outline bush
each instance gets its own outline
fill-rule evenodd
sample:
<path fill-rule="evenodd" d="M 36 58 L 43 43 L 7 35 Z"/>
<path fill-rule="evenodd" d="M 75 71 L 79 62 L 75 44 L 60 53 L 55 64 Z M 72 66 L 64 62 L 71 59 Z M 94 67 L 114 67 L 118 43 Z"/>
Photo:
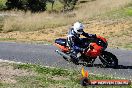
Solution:
<path fill-rule="evenodd" d="M 19 0 L 7 0 L 6 5 L 8 9 L 12 9 L 17 8 L 18 9 L 22 8 L 22 2 Z"/>
<path fill-rule="evenodd" d="M 5 2 L 6 4 L 6 0 L 0 0 L 0 10 L 4 10 L 6 7 Z"/>
<path fill-rule="evenodd" d="M 59 0 L 64 6 L 63 10 L 73 10 L 78 0 Z"/>
<path fill-rule="evenodd" d="M 31 10 L 33 12 L 41 11 L 45 11 L 46 9 L 46 1 L 48 0 L 7 0 L 6 5 L 8 10 L 9 9 L 16 9 L 27 10 Z"/>
<path fill-rule="evenodd" d="M 39 11 L 45 11 L 46 9 L 46 0 L 28 0 L 27 8 L 30 8 L 28 9 L 34 12 Z"/>

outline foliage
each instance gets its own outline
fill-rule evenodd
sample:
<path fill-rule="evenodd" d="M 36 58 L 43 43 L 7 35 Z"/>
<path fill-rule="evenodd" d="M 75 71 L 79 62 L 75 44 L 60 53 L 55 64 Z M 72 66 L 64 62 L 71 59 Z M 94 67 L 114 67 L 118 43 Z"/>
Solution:
<path fill-rule="evenodd" d="M 6 5 L 8 10 L 9 9 L 18 9 L 27 10 L 31 10 L 33 12 L 41 11 L 45 11 L 46 9 L 46 1 L 48 0 L 7 0 Z"/>
<path fill-rule="evenodd" d="M 6 0 L 0 0 L 0 10 L 2 10 L 6 8 L 6 4 L 5 6 Z"/>
<path fill-rule="evenodd" d="M 63 9 L 66 10 L 73 10 L 78 0 L 58 0 L 64 5 Z"/>

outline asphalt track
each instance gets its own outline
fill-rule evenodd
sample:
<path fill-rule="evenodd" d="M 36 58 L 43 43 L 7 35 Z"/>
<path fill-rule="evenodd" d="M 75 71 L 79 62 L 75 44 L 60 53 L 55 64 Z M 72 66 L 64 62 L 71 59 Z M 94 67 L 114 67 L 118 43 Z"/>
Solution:
<path fill-rule="evenodd" d="M 81 65 L 77 66 L 71 63 L 65 61 L 61 56 L 56 53 L 55 54 L 56 47 L 52 45 L 38 44 L 32 44 L 18 43 L 0 42 L 0 59 L 6 60 L 17 61 L 17 62 L 30 63 L 44 65 L 48 66 L 59 67 L 69 69 L 76 69 L 80 70 Z M 101 63 L 99 59 L 95 59 L 97 60 L 95 62 L 96 66 L 92 67 L 85 67 L 85 69 L 89 71 L 91 73 L 104 75 L 108 75 L 110 76 L 124 78 L 128 79 L 132 79 L 132 52 L 131 50 L 117 49 L 107 49 L 107 51 L 109 51 L 116 55 L 119 60 L 119 65 L 117 69 L 109 68 L 101 68 L 99 65 L 99 63 Z"/>

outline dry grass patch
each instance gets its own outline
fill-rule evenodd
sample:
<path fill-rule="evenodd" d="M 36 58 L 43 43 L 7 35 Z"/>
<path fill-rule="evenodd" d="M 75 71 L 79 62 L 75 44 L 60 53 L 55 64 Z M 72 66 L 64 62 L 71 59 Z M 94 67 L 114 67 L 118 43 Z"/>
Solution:
<path fill-rule="evenodd" d="M 119 9 L 129 4 L 129 2 L 130 4 L 132 0 L 92 0 L 91 2 L 83 4 L 81 8 L 80 8 L 75 12 L 76 14 L 76 18 L 79 19 L 83 19 L 83 21 L 87 21 L 88 19 L 88 18 L 102 14 L 107 12 L 111 12 L 110 11 Z"/>
<path fill-rule="evenodd" d="M 50 28 L 55 28 L 61 26 L 67 25 L 72 23 L 78 20 L 80 20 L 86 22 L 88 21 L 88 18 L 104 13 L 115 9 L 118 9 L 127 5 L 132 1 L 130 0 L 97 0 L 93 1 L 82 4 L 82 8 L 80 5 L 79 8 L 71 12 L 63 13 L 53 14 L 55 13 L 50 14 L 46 12 L 42 13 L 37 13 L 33 14 L 29 12 L 25 13 L 17 12 L 18 16 L 14 17 L 10 17 L 5 20 L 4 23 L 3 30 L 4 32 L 17 31 L 32 31 L 45 29 Z"/>
<path fill-rule="evenodd" d="M 120 47 L 126 48 L 126 47 L 123 47 L 128 44 L 131 44 L 132 42 L 131 43 L 132 39 L 131 37 L 132 31 L 132 20 L 131 18 L 128 20 L 107 20 L 103 21 L 93 22 L 91 26 L 91 24 L 89 24 L 85 27 L 87 27 L 86 31 L 90 33 L 95 33 L 95 34 L 103 36 L 107 38 L 108 40 L 109 46 L 112 47 Z M 127 47 L 127 48 L 132 48 L 131 47 Z"/>
<path fill-rule="evenodd" d="M 5 62 L 4 64 L 4 62 L 0 62 L 0 83 L 13 84 L 17 83 L 17 79 L 16 81 L 15 77 L 30 76 L 34 76 L 37 74 L 33 72 L 28 70 L 18 69 L 14 69 L 14 67 L 12 66 L 13 65 Z"/>
<path fill-rule="evenodd" d="M 60 13 L 59 15 L 55 14 L 40 13 L 36 14 L 38 13 L 34 14 L 30 14 L 30 15 L 25 14 L 24 16 L 12 17 L 9 18 L 4 21 L 3 31 L 5 32 L 16 31 L 33 31 L 40 30 L 48 28 L 55 28 L 57 27 L 67 25 L 70 21 L 74 22 L 71 20 L 75 20 L 75 18 L 64 18 Z"/>
<path fill-rule="evenodd" d="M 128 21 L 128 19 L 124 20 L 126 19 L 114 20 L 96 20 L 90 21 L 85 24 L 85 30 L 86 32 L 95 34 L 103 36 L 107 38 L 108 40 L 109 46 L 112 47 L 124 47 L 124 45 L 129 44 L 131 44 L 132 38 L 131 39 L 132 29 L 132 20 L 130 17 Z M 0 34 L 0 38 L 12 38 L 17 39 L 14 41 L 38 41 L 42 42 L 45 41 L 50 42 L 54 42 L 55 39 L 60 37 L 62 38 L 66 38 L 67 34 L 68 31 L 70 26 L 65 26 L 61 27 L 57 27 L 53 29 L 51 28 L 41 30 L 37 31 L 29 32 L 21 32 L 19 31 L 6 33 L 2 33 Z"/>
<path fill-rule="evenodd" d="M 14 41 L 42 41 L 53 42 L 54 40 L 55 39 L 59 37 L 65 37 L 67 35 L 68 27 L 69 26 L 65 26 L 63 27 L 59 27 L 52 29 L 53 28 L 48 29 L 44 29 L 39 31 L 27 32 L 20 32 L 20 31 L 5 33 L 0 33 L 0 38 L 15 38 L 16 40 Z"/>

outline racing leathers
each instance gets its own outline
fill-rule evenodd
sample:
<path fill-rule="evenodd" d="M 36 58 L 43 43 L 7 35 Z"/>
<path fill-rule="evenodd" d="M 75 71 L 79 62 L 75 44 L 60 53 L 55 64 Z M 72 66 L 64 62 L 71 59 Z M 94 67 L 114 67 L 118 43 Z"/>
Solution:
<path fill-rule="evenodd" d="M 80 55 L 78 55 L 80 51 L 81 52 L 84 51 L 84 48 L 81 47 L 85 44 L 82 42 L 82 39 L 84 38 L 80 38 L 80 34 L 76 34 L 78 33 L 74 32 L 74 29 L 72 28 L 71 28 L 68 33 L 67 40 L 67 44 L 71 51 L 71 59 L 72 59 L 74 63 L 78 63 Z M 83 31 L 82 35 L 88 38 L 96 38 L 96 34 L 90 34 L 86 33 Z"/>

